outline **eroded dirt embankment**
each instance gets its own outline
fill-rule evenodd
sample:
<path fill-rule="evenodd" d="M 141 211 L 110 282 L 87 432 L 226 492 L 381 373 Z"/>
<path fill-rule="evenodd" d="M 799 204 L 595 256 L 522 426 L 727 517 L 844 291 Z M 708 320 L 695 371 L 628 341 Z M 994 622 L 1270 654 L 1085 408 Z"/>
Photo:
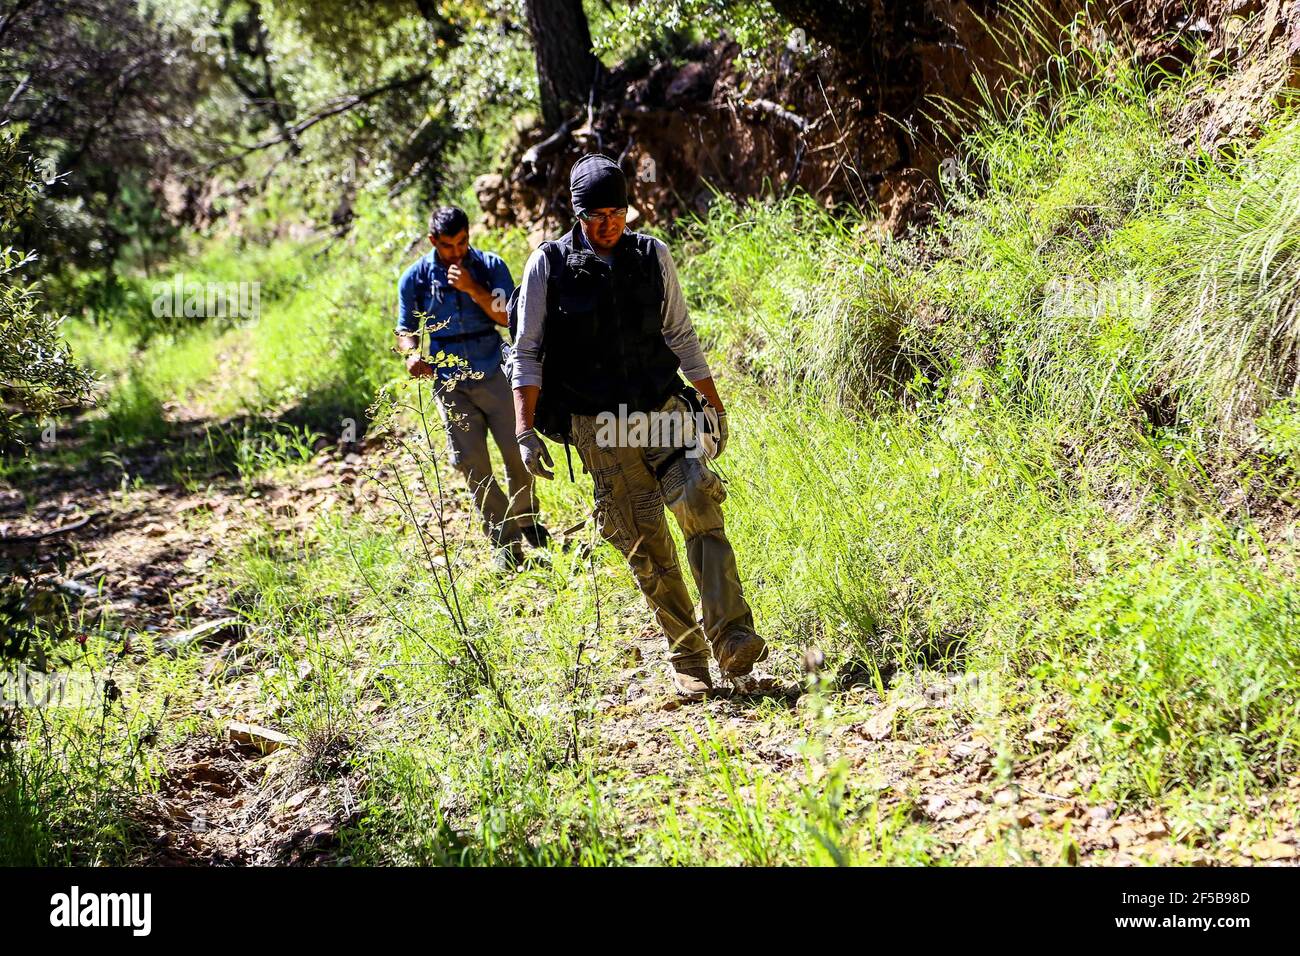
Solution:
<path fill-rule="evenodd" d="M 570 222 L 566 173 L 577 156 L 596 149 L 620 159 L 631 180 L 636 214 L 659 224 L 706 209 L 716 190 L 735 199 L 785 194 L 800 188 L 827 205 L 842 203 L 877 210 L 883 228 L 895 233 L 920 220 L 939 197 L 938 172 L 965 120 L 1009 79 L 1041 69 L 1058 48 L 1037 38 L 1054 36 L 1082 10 L 1078 0 L 1048 0 L 1025 7 L 978 0 L 945 0 L 919 5 L 875 0 L 866 50 L 828 47 L 793 29 L 785 47 L 765 52 L 761 69 L 750 68 L 736 43 L 717 40 L 690 48 L 679 58 L 640 69 L 613 69 L 588 110 L 579 110 L 557 131 L 536 126 L 522 130 L 498 170 L 480 177 L 474 184 L 489 227 L 524 226 L 534 245 Z M 1300 88 L 1300 3 L 1295 0 L 1203 0 L 1190 4 L 1168 0 L 1092 5 L 1074 40 L 1084 50 L 1121 43 L 1157 69 L 1178 72 L 1201 44 L 1222 67 L 1222 88 L 1190 100 L 1185 122 L 1189 146 L 1212 148 L 1269 114 L 1268 105 L 1284 87 Z"/>

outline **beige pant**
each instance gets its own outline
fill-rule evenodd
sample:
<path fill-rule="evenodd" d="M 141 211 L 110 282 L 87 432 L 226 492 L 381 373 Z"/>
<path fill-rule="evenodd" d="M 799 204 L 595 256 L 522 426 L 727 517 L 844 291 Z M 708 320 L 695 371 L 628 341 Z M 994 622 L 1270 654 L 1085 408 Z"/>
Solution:
<path fill-rule="evenodd" d="M 523 465 L 515 438 L 515 423 L 512 390 L 503 372 L 498 370 L 481 380 L 469 379 L 458 381 L 453 388 L 437 390 L 439 409 L 446 429 L 451 463 L 465 478 L 473 496 L 484 531 L 493 543 L 500 544 L 518 539 L 521 528 L 534 524 L 538 510 L 533 477 Z M 509 497 L 503 492 L 494 474 L 487 444 L 489 434 L 500 449 L 505 466 Z"/>
<path fill-rule="evenodd" d="M 687 456 L 680 447 L 629 447 L 613 442 L 614 447 L 601 447 L 597 418 L 575 414 L 572 418 L 572 441 L 585 467 L 593 476 L 597 525 L 602 536 L 626 557 L 638 584 L 669 644 L 671 661 L 675 668 L 706 666 L 711 645 L 732 628 L 753 629 L 752 614 L 742 592 L 734 552 L 726 536 L 721 505 L 727 494 L 720 478 L 699 459 Z M 689 564 L 701 596 L 704 629 L 697 621 L 663 509 L 671 510 L 684 536 Z M 688 411 L 685 403 L 674 395 L 658 411 Z"/>

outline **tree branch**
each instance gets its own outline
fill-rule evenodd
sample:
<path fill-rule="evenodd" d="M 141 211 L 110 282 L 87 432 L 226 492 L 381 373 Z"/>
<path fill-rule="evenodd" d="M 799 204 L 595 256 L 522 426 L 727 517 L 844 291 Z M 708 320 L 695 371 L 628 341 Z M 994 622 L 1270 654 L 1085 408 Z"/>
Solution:
<path fill-rule="evenodd" d="M 348 111 L 387 93 L 419 85 L 431 76 L 430 71 L 422 71 L 409 76 L 395 79 L 365 91 L 344 96 L 303 120 L 286 127 L 284 132 L 250 145 L 231 155 L 207 164 L 201 171 L 206 173 L 237 161 L 254 152 L 269 148 L 283 142 L 291 142 L 303 133 L 324 120 Z"/>

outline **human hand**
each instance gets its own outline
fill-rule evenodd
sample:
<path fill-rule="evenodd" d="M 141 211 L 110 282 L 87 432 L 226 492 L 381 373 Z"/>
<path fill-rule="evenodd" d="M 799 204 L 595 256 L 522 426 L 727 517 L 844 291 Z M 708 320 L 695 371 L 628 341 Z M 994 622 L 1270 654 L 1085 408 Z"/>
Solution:
<path fill-rule="evenodd" d="M 406 366 L 411 376 L 417 378 L 432 377 L 434 374 L 434 368 L 426 362 L 419 353 L 413 353 L 406 359 Z"/>
<path fill-rule="evenodd" d="M 541 439 L 532 428 L 518 435 L 516 439 L 524 466 L 529 473 L 542 478 L 550 479 L 554 477 L 553 469 L 554 465 L 549 453 Z"/>
<path fill-rule="evenodd" d="M 463 292 L 470 293 L 476 289 L 477 285 L 468 271 L 458 264 L 448 267 L 447 272 L 448 282 L 451 287 Z"/>
<path fill-rule="evenodd" d="M 716 432 L 717 436 L 717 450 L 714 458 L 720 458 L 725 448 L 729 433 L 727 413 L 724 408 L 718 407 L 716 411 L 717 428 Z"/>

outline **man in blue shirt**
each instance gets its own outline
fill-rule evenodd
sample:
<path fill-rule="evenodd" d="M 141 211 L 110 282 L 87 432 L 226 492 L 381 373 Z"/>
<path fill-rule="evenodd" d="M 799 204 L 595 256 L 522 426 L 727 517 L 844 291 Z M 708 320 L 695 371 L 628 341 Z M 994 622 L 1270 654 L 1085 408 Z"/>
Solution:
<path fill-rule="evenodd" d="M 430 217 L 428 238 L 433 249 L 406 270 L 399 281 L 398 345 L 411 376 L 433 378 L 440 411 L 448 436 L 450 460 L 469 484 L 484 527 L 495 548 L 494 562 L 500 571 L 515 570 L 523 559 L 522 541 L 543 548 L 550 536 L 538 521 L 533 477 L 523 465 L 516 441 L 512 389 L 501 367 L 501 337 L 497 329 L 508 324 L 506 305 L 515 285 L 506 264 L 497 255 L 470 247 L 467 215 L 455 206 L 436 208 Z M 508 500 L 494 476 L 486 442 L 490 432 L 506 465 Z M 421 324 L 429 337 L 427 353 L 420 350 Z"/>

